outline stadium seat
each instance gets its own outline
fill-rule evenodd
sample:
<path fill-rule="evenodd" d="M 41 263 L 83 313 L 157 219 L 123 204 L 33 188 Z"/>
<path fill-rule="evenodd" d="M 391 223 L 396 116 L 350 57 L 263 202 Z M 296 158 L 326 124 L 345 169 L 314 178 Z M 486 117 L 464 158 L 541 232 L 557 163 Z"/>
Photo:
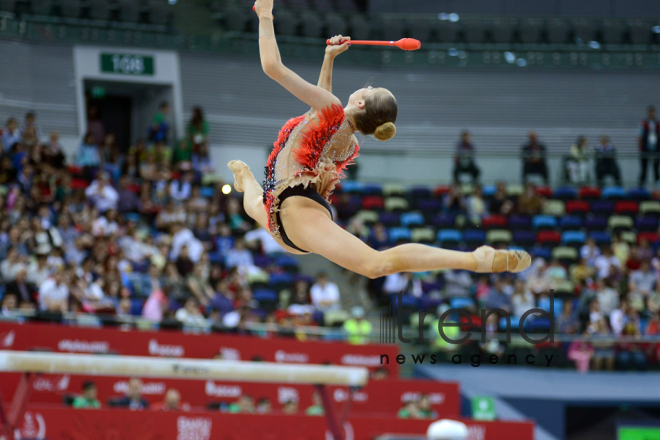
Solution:
<path fill-rule="evenodd" d="M 432 197 L 432 193 L 429 187 L 425 186 L 415 186 L 409 189 L 411 190 L 409 191 L 410 195 L 413 199 L 419 200 L 424 199 L 429 199 Z"/>
<path fill-rule="evenodd" d="M 456 216 L 449 214 L 438 214 L 433 218 L 432 223 L 435 227 L 439 229 L 446 228 L 454 228 L 456 224 Z"/>
<path fill-rule="evenodd" d="M 530 249 L 529 248 L 529 253 L 531 254 L 533 258 L 542 258 L 546 260 L 547 261 L 551 259 L 552 251 L 553 250 L 548 247 L 542 246 L 537 244 Z"/>
<path fill-rule="evenodd" d="M 404 196 L 406 193 L 406 188 L 404 185 L 396 183 L 385 183 L 383 186 L 383 193 L 386 197 L 395 196 Z"/>
<path fill-rule="evenodd" d="M 562 217 L 559 221 L 559 226 L 561 230 L 575 230 L 580 229 L 583 225 L 583 221 L 581 217 L 572 215 L 567 215 Z"/>
<path fill-rule="evenodd" d="M 546 200 L 544 204 L 543 203 L 542 214 L 545 215 L 559 217 L 565 215 L 565 205 L 563 201 L 559 200 L 554 200 Z"/>
<path fill-rule="evenodd" d="M 659 238 L 658 234 L 655 232 L 641 232 L 637 234 L 637 239 L 638 243 L 640 243 L 644 240 L 646 240 L 651 244 L 658 242 Z"/>
<path fill-rule="evenodd" d="M 215 193 L 215 189 L 212 187 L 201 187 L 200 190 L 200 195 L 204 198 L 211 198 L 213 197 Z"/>
<path fill-rule="evenodd" d="M 542 215 L 537 215 L 532 218 L 532 225 L 533 229 L 537 230 L 548 229 L 553 229 L 557 228 L 557 220 L 555 217 Z"/>
<path fill-rule="evenodd" d="M 651 198 L 651 195 L 649 191 L 644 188 L 633 188 L 629 190 L 628 189 L 627 198 L 629 200 L 642 201 L 647 200 Z"/>
<path fill-rule="evenodd" d="M 601 198 L 602 194 L 601 189 L 597 187 L 581 187 L 579 193 L 579 198 L 583 200 L 597 200 Z"/>
<path fill-rule="evenodd" d="M 468 44 L 478 44 L 483 43 L 486 35 L 487 29 L 487 20 L 480 18 L 465 19 L 461 19 L 462 22 L 463 32 L 465 39 Z"/>
<path fill-rule="evenodd" d="M 295 36 L 298 31 L 299 23 L 297 15 L 289 11 L 283 9 L 278 11 L 278 17 L 274 24 L 276 28 L 276 33 L 286 36 Z"/>
<path fill-rule="evenodd" d="M 513 242 L 520 246 L 524 247 L 529 246 L 536 242 L 536 233 L 532 231 L 528 230 L 518 230 L 513 232 Z"/>
<path fill-rule="evenodd" d="M 362 194 L 367 195 L 376 195 L 380 196 L 383 195 L 383 189 L 382 185 L 375 183 L 367 183 L 363 185 L 362 190 Z M 331 35 L 339 35 L 336 33 L 331 33 Z"/>
<path fill-rule="evenodd" d="M 586 218 L 584 224 L 585 228 L 590 231 L 601 231 L 607 229 L 607 217 L 603 216 L 591 216 Z"/>
<path fill-rule="evenodd" d="M 634 226 L 636 230 L 641 232 L 650 231 L 654 231 L 658 229 L 658 219 L 654 217 L 636 217 Z"/>
<path fill-rule="evenodd" d="M 417 308 L 418 304 L 418 299 L 412 295 L 401 295 L 401 302 L 400 306 L 403 308 Z M 396 311 L 399 306 L 398 295 L 392 295 L 391 301 Z"/>
<path fill-rule="evenodd" d="M 555 297 L 559 296 L 566 297 L 571 297 L 575 295 L 575 287 L 573 282 L 569 280 L 563 280 L 555 283 Z"/>
<path fill-rule="evenodd" d="M 400 241 L 411 241 L 411 232 L 409 228 L 403 227 L 395 227 L 389 229 L 389 237 L 392 242 L 396 243 Z"/>
<path fill-rule="evenodd" d="M 511 330 L 515 331 L 519 329 L 520 317 L 516 316 L 511 316 L 508 320 L 506 316 L 502 316 L 498 322 L 498 329 L 503 332 L 506 332 L 509 325 Z M 526 324 L 530 321 L 526 320 L 525 323 Z"/>
<path fill-rule="evenodd" d="M 273 302 L 278 302 L 278 295 L 276 291 L 268 289 L 258 289 L 253 292 L 253 297 L 257 302 L 261 303 L 262 301 Z"/>
<path fill-rule="evenodd" d="M 382 210 L 384 207 L 384 201 L 382 197 L 378 196 L 365 196 L 362 200 L 362 209 L 367 210 Z"/>
<path fill-rule="evenodd" d="M 624 189 L 620 187 L 607 187 L 603 189 L 602 194 L 603 199 L 622 200 L 626 198 L 626 193 Z"/>
<path fill-rule="evenodd" d="M 484 185 L 482 188 L 482 194 L 484 198 L 488 198 L 494 196 L 496 192 L 496 187 L 493 185 Z"/>
<path fill-rule="evenodd" d="M 624 230 L 628 230 L 633 228 L 634 224 L 632 218 L 627 216 L 616 215 L 612 215 L 608 220 L 608 228 L 612 229 L 615 233 Z"/>
<path fill-rule="evenodd" d="M 625 35 L 625 28 L 621 20 L 617 19 L 604 19 L 601 25 L 601 36 L 603 43 L 617 45 L 622 43 Z"/>
<path fill-rule="evenodd" d="M 361 182 L 348 180 L 346 180 L 341 182 L 340 188 L 342 192 L 349 193 L 357 193 L 361 194 L 363 190 L 364 186 Z"/>
<path fill-rule="evenodd" d="M 330 327 L 340 327 L 347 320 L 351 318 L 350 314 L 344 310 L 326 310 L 323 314 L 323 322 L 325 326 Z"/>
<path fill-rule="evenodd" d="M 432 199 L 418 199 L 415 205 L 417 209 L 421 211 L 426 214 L 434 214 L 442 210 L 442 201 L 438 199 Z"/>
<path fill-rule="evenodd" d="M 419 313 L 412 313 L 409 318 L 410 320 L 410 327 L 416 331 L 419 327 Z M 434 323 L 437 318 L 437 316 L 431 313 L 424 315 L 424 327 L 429 327 Z"/>
<path fill-rule="evenodd" d="M 593 231 L 589 233 L 589 238 L 593 239 L 597 245 L 610 244 L 611 242 L 611 237 L 609 233 L 601 231 Z"/>
<path fill-rule="evenodd" d="M 620 232 L 620 236 L 622 240 L 632 245 L 637 244 L 637 234 L 633 231 L 625 231 L 625 230 Z"/>
<path fill-rule="evenodd" d="M 463 239 L 463 235 L 460 231 L 453 229 L 443 229 L 438 231 L 437 235 L 437 239 L 440 243 L 442 247 L 446 247 L 448 244 L 455 246 L 459 244 Z"/>
<path fill-rule="evenodd" d="M 641 19 L 631 19 L 627 20 L 628 32 L 630 38 L 630 42 L 633 44 L 645 45 L 651 43 L 651 28 L 653 27 L 647 20 Z"/>
<path fill-rule="evenodd" d="M 468 230 L 464 231 L 463 236 L 463 240 L 469 247 L 476 245 L 480 246 L 484 244 L 486 240 L 486 233 L 482 230 L 471 229 L 473 230 Z"/>
<path fill-rule="evenodd" d="M 569 265 L 576 262 L 579 256 L 578 254 L 578 250 L 572 247 L 564 246 L 560 246 L 553 249 L 552 254 L 552 258 L 558 260 L 563 264 Z"/>
<path fill-rule="evenodd" d="M 394 212 L 382 212 L 380 215 L 379 219 L 380 223 L 381 223 L 387 227 L 392 227 L 401 225 L 400 224 L 400 217 L 398 213 Z"/>
<path fill-rule="evenodd" d="M 431 21 L 427 19 L 421 18 L 409 18 L 407 25 L 409 32 L 409 37 L 422 41 L 429 41 L 431 35 L 432 25 Z"/>
<path fill-rule="evenodd" d="M 578 195 L 577 191 L 575 188 L 569 187 L 559 187 L 554 191 L 554 195 L 553 195 L 556 199 L 565 200 L 569 200 L 576 199 Z"/>
<path fill-rule="evenodd" d="M 362 40 L 371 38 L 372 28 L 370 21 L 360 14 L 349 14 L 349 25 L 351 32 L 351 37 L 357 40 L 359 39 Z M 347 11 L 347 9 L 340 5 L 345 4 L 355 4 L 350 0 L 337 0 L 341 11 Z"/>
<path fill-rule="evenodd" d="M 543 245 L 549 244 L 554 245 L 559 244 L 561 240 L 561 234 L 558 232 L 550 230 L 542 230 L 537 233 L 537 242 Z"/>
<path fill-rule="evenodd" d="M 538 18 L 530 17 L 521 20 L 519 26 L 519 33 L 520 39 L 523 44 L 538 44 L 540 40 L 543 30 L 543 20 Z"/>
<path fill-rule="evenodd" d="M 547 296 L 542 296 L 538 301 L 537 307 L 547 312 L 551 313 L 551 299 Z M 561 315 L 564 301 L 559 298 L 554 298 L 553 303 L 554 301 L 554 308 L 553 306 L 555 318 L 557 318 Z"/>
<path fill-rule="evenodd" d="M 454 43 L 458 41 L 460 29 L 458 22 L 454 22 L 446 20 L 442 20 L 440 21 L 436 21 L 435 26 L 435 33 L 438 39 L 442 43 Z"/>
<path fill-rule="evenodd" d="M 322 15 L 311 11 L 310 10 L 300 12 L 301 32 L 303 37 L 314 38 L 320 38 L 322 35 L 324 20 Z"/>
<path fill-rule="evenodd" d="M 566 231 L 562 233 L 562 237 L 561 241 L 562 245 L 571 246 L 580 246 L 585 243 L 587 238 L 585 232 L 581 231 Z"/>
<path fill-rule="evenodd" d="M 551 187 L 543 185 L 544 186 L 538 186 L 536 189 L 537 194 L 538 194 L 543 197 L 548 198 L 552 198 L 553 196 L 553 191 Z"/>
<path fill-rule="evenodd" d="M 593 201 L 590 205 L 590 209 L 591 213 L 596 214 L 600 214 L 609 215 L 614 212 L 614 204 L 612 201 L 604 200 L 597 201 Z"/>
<path fill-rule="evenodd" d="M 379 220 L 379 216 L 378 212 L 370 210 L 359 210 L 355 216 L 355 217 L 359 219 L 365 224 L 370 224 L 377 223 Z"/>
<path fill-rule="evenodd" d="M 572 26 L 575 37 L 580 40 L 585 44 L 596 39 L 596 35 L 597 27 L 595 22 L 593 19 L 585 18 L 581 18 L 572 20 Z"/>
<path fill-rule="evenodd" d="M 565 207 L 567 214 L 578 215 L 582 215 L 586 214 L 590 212 L 590 207 L 588 202 L 580 200 L 570 200 L 566 202 Z"/>
<path fill-rule="evenodd" d="M 509 244 L 512 240 L 512 234 L 510 231 L 501 229 L 495 229 L 493 230 L 489 230 L 486 235 L 486 239 L 487 243 L 492 244 Z"/>
<path fill-rule="evenodd" d="M 449 304 L 451 309 L 460 309 L 464 308 L 473 309 L 476 307 L 474 299 L 467 297 L 455 297 L 450 299 Z"/>
<path fill-rule="evenodd" d="M 643 216 L 652 216 L 656 218 L 660 217 L 660 202 L 647 200 L 648 201 L 642 201 L 639 206 L 639 213 Z"/>
<path fill-rule="evenodd" d="M 523 185 L 517 184 L 509 184 L 511 185 L 507 185 L 507 196 L 510 197 L 514 197 L 516 198 L 524 193 L 524 189 Z"/>
<path fill-rule="evenodd" d="M 416 212 L 412 211 L 414 212 L 409 212 L 401 214 L 401 225 L 409 227 L 412 226 L 417 226 L 424 225 L 425 221 L 423 216 L 420 212 Z"/>
<path fill-rule="evenodd" d="M 507 224 L 507 220 L 506 217 L 497 215 L 491 215 L 483 218 L 482 223 L 482 227 L 485 229 L 506 228 Z"/>
<path fill-rule="evenodd" d="M 272 260 L 269 255 L 254 254 L 253 257 L 253 261 L 255 266 L 262 268 L 267 268 L 271 263 L 272 265 Z"/>
<path fill-rule="evenodd" d="M 284 272 L 284 273 L 275 272 L 270 274 L 268 285 L 274 290 L 278 292 L 284 289 L 289 288 L 293 285 L 294 281 L 294 277 L 292 274 Z"/>
<path fill-rule="evenodd" d="M 628 215 L 635 215 L 638 213 L 639 209 L 637 202 L 633 201 L 619 201 L 615 203 L 615 211 L 617 214 Z"/>
<path fill-rule="evenodd" d="M 517 19 L 513 18 L 498 17 L 493 19 L 492 22 L 491 36 L 494 43 L 507 44 L 512 42 L 514 38 L 515 33 L 518 23 Z"/>
<path fill-rule="evenodd" d="M 404 198 L 400 197 L 387 197 L 384 203 L 386 211 L 406 211 L 409 209 L 409 205 L 408 201 Z"/>
<path fill-rule="evenodd" d="M 429 244 L 433 243 L 435 240 L 435 234 L 433 229 L 429 227 L 423 227 L 421 228 L 415 228 L 411 230 L 411 240 L 414 242 Z"/>
<path fill-rule="evenodd" d="M 526 215 L 519 215 L 513 214 L 509 219 L 508 228 L 512 230 L 524 230 L 531 229 L 531 217 Z"/>
<path fill-rule="evenodd" d="M 288 272 L 292 272 L 294 273 L 298 271 L 298 262 L 295 258 L 287 254 L 283 254 L 276 257 L 275 264 L 283 268 Z"/>
<path fill-rule="evenodd" d="M 450 189 L 450 187 L 446 185 L 441 185 L 434 188 L 433 193 L 435 197 L 441 197 L 448 193 Z"/>

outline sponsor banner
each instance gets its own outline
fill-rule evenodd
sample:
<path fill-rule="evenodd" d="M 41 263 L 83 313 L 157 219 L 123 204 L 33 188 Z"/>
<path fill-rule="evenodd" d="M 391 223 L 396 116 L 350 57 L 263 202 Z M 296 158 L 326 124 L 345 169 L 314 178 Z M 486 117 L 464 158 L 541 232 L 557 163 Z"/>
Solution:
<path fill-rule="evenodd" d="M 134 330 L 124 331 L 113 328 L 87 328 L 35 323 L 18 324 L 14 323 L 0 323 L 0 349 L 9 350 L 27 350 L 35 348 L 49 349 L 57 352 L 80 353 L 107 353 L 140 356 L 153 356 L 173 358 L 192 358 L 209 359 L 219 354 L 228 360 L 251 360 L 258 357 L 268 362 L 325 364 L 324 363 L 349 366 L 363 366 L 373 370 L 381 366 L 380 359 L 382 354 L 389 356 L 389 364 L 381 365 L 389 370 L 390 377 L 398 377 L 398 365 L 395 359 L 399 353 L 396 345 L 375 344 L 365 345 L 352 345 L 340 342 L 322 342 L 316 341 L 302 342 L 288 338 L 266 338 L 218 334 L 187 334 L 182 332 L 164 331 L 159 332 Z"/>
<path fill-rule="evenodd" d="M 144 378 L 143 382 L 142 395 L 151 404 L 162 402 L 167 389 L 174 388 L 180 392 L 183 402 L 195 408 L 205 408 L 210 402 L 235 402 L 242 394 L 248 394 L 256 401 L 263 397 L 270 399 L 274 410 L 279 410 L 284 403 L 290 400 L 296 401 L 301 409 L 305 409 L 312 404 L 314 387 L 310 385 L 290 385 L 248 382 L 228 382 L 207 380 L 164 379 Z M 434 409 L 442 417 L 457 417 L 460 413 L 460 401 L 458 384 L 423 380 L 389 380 L 383 381 L 371 380 L 365 387 L 355 391 L 352 396 L 351 409 L 352 413 L 377 413 L 393 417 L 407 400 L 417 400 L 422 393 L 428 394 Z M 112 397 L 121 396 L 128 391 L 128 379 L 124 377 L 61 375 L 43 374 L 34 380 L 29 403 L 60 404 L 64 396 L 79 394 L 83 383 L 88 380 L 93 381 L 97 386 L 99 400 L 103 403 Z M 0 373 L 0 391 L 5 401 L 10 401 L 19 383 L 20 373 Z M 351 395 L 347 387 L 330 387 L 331 395 L 340 410 Z"/>
<path fill-rule="evenodd" d="M 224 440 L 315 440 L 332 437 L 327 430 L 325 418 L 299 415 L 257 415 L 214 413 L 149 412 L 118 410 L 78 410 L 30 406 L 17 430 L 17 439 L 47 440 L 68 440 L 72 439 L 105 440 L 110 437 L 114 440 L 155 440 L 176 438 L 176 440 L 207 440 L 220 437 Z M 405 434 L 424 435 L 431 421 L 427 420 L 405 420 L 393 418 L 356 416 L 351 418 L 344 424 L 348 440 L 370 440 L 384 434 Z M 459 419 L 468 425 L 470 435 L 467 440 L 533 440 L 533 422 L 479 422 Z"/>

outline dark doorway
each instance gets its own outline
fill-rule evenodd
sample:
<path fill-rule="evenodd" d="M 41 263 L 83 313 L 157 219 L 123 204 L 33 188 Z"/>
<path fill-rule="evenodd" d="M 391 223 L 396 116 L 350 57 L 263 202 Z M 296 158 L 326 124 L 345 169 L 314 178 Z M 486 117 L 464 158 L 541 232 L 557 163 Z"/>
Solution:
<path fill-rule="evenodd" d="M 121 151 L 126 152 L 131 144 L 131 120 L 132 100 L 131 96 L 107 95 L 102 98 L 92 99 L 88 100 L 88 107 L 94 105 L 98 108 L 100 120 L 103 124 L 105 135 L 110 133 L 115 134 L 117 145 Z"/>

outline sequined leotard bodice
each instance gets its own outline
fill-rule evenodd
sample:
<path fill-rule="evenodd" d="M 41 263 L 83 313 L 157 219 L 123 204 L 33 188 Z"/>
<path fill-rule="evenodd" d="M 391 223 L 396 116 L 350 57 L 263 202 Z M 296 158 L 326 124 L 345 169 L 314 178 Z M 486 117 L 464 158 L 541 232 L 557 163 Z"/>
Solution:
<path fill-rule="evenodd" d="M 312 116 L 306 114 L 289 120 L 280 131 L 278 138 L 269 157 L 265 172 L 263 200 L 268 216 L 268 230 L 277 238 L 281 238 L 276 214 L 279 210 L 279 196 L 286 188 L 300 185 L 311 186 L 326 199 L 330 196 L 336 184 L 343 175 L 343 171 L 358 154 L 359 147 L 355 139 L 350 121 L 345 117 L 343 108 L 336 104 L 319 111 Z"/>

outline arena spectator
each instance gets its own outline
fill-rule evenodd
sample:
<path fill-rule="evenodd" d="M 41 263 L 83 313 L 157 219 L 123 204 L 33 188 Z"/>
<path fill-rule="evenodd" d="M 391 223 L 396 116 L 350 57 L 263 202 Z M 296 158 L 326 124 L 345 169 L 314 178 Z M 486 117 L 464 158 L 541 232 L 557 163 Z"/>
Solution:
<path fill-rule="evenodd" d="M 549 183 L 549 173 L 546 158 L 546 149 L 545 145 L 539 142 L 536 132 L 530 130 L 528 137 L 528 142 L 522 146 L 522 154 L 523 172 L 522 170 L 523 181 L 526 181 L 529 175 L 540 175 L 547 186 Z"/>
<path fill-rule="evenodd" d="M 600 306 L 600 310 L 605 316 L 609 316 L 614 309 L 618 307 L 619 303 L 619 294 L 617 290 L 613 288 L 611 281 L 606 279 L 601 279 L 599 282 L 599 288 L 597 294 L 598 302 Z"/>
<path fill-rule="evenodd" d="M 149 295 L 143 307 L 142 313 L 142 317 L 148 321 L 157 322 L 162 321 L 163 317 L 169 306 L 169 298 L 166 292 L 166 289 L 154 289 Z"/>
<path fill-rule="evenodd" d="M 5 293 L 2 298 L 0 306 L 0 316 L 9 318 L 13 317 L 17 315 L 18 307 L 18 300 L 16 295 L 12 293 L 6 292 Z"/>
<path fill-rule="evenodd" d="M 471 140 L 471 134 L 466 130 L 461 133 L 461 139 L 457 144 L 454 159 L 454 168 L 453 172 L 454 182 L 460 183 L 460 174 L 470 174 L 473 184 L 479 181 L 480 171 L 475 162 L 475 148 Z"/>
<path fill-rule="evenodd" d="M 373 227 L 372 233 L 367 243 L 373 248 L 380 251 L 390 248 L 392 244 L 389 238 L 387 230 L 382 223 L 376 223 Z"/>
<path fill-rule="evenodd" d="M 587 140 L 585 136 L 579 136 L 574 144 L 570 145 L 569 154 L 566 160 L 566 174 L 569 182 L 578 185 L 582 185 L 588 182 L 589 178 L 589 164 Z"/>
<path fill-rule="evenodd" d="M 537 215 L 540 213 L 543 206 L 543 198 L 538 193 L 535 185 L 531 182 L 526 182 L 524 192 L 518 198 L 516 206 L 519 214 L 532 216 Z"/>
<path fill-rule="evenodd" d="M 52 312 L 66 312 L 68 307 L 69 289 L 64 279 L 65 275 L 62 270 L 57 270 L 39 286 L 39 306 L 40 310 Z"/>
<path fill-rule="evenodd" d="M 98 145 L 95 140 L 93 134 L 88 132 L 84 137 L 77 154 L 76 159 L 77 165 L 84 168 L 88 176 L 92 176 L 101 164 L 101 158 Z"/>
<path fill-rule="evenodd" d="M 128 382 L 128 389 L 124 397 L 110 399 L 108 403 L 110 406 L 127 408 L 131 410 L 140 410 L 149 409 L 149 404 L 142 396 L 142 388 L 143 384 L 141 379 L 137 378 L 131 378 Z"/>
<path fill-rule="evenodd" d="M 315 391 L 312 396 L 312 405 L 305 410 L 305 414 L 309 416 L 324 416 L 325 412 L 322 400 L 320 395 L 318 391 Z"/>
<path fill-rule="evenodd" d="M 340 293 L 337 284 L 329 281 L 326 272 L 321 272 L 316 276 L 316 281 L 312 286 L 310 291 L 311 301 L 315 308 L 319 311 L 326 311 L 340 308 Z"/>
<path fill-rule="evenodd" d="M 154 116 L 149 132 L 148 139 L 154 142 L 163 142 L 167 143 L 170 127 L 168 120 L 169 108 L 169 104 L 166 102 L 162 102 L 159 107 L 159 109 Z"/>
<path fill-rule="evenodd" d="M 612 335 L 607 322 L 607 319 L 601 317 L 597 322 L 592 333 L 592 336 L 596 337 L 592 343 L 595 350 L 592 361 L 594 371 L 604 370 L 612 371 L 615 364 L 615 351 L 614 346 L 615 344 L 606 340 L 607 337 Z"/>
<path fill-rule="evenodd" d="M 499 181 L 496 186 L 496 191 L 493 197 L 490 202 L 489 206 L 489 210 L 492 215 L 496 215 L 507 216 L 511 214 L 515 209 L 515 205 L 512 199 L 508 196 L 506 184 L 502 181 Z"/>
<path fill-rule="evenodd" d="M 238 399 L 237 402 L 233 403 L 228 406 L 227 412 L 232 413 L 245 413 L 252 414 L 255 412 L 254 403 L 252 397 L 246 394 L 242 394 Z"/>
<path fill-rule="evenodd" d="M 193 172 L 184 172 L 180 180 L 172 180 L 169 190 L 169 194 L 172 199 L 177 202 L 182 202 L 190 199 L 192 192 L 192 188 L 194 177 Z"/>
<path fill-rule="evenodd" d="M 499 278 L 491 290 L 486 299 L 486 308 L 491 309 L 499 308 L 505 311 L 510 313 L 512 308 L 510 293 L 508 295 L 507 291 L 509 286 L 507 284 L 504 278 Z"/>
<path fill-rule="evenodd" d="M 73 408 L 97 409 L 101 407 L 100 401 L 97 398 L 97 388 L 95 383 L 91 381 L 85 381 L 82 385 L 82 392 L 80 396 L 75 397 L 72 403 Z"/>
<path fill-rule="evenodd" d="M 409 400 L 405 402 L 402 408 L 398 411 L 397 416 L 398 418 L 407 419 L 415 418 L 419 418 L 419 411 L 416 403 L 413 399 L 409 399 Z"/>
<path fill-rule="evenodd" d="M 208 326 L 207 321 L 199 310 L 199 306 L 195 298 L 188 298 L 185 302 L 184 307 L 178 309 L 175 315 L 175 318 L 184 325 L 187 326 L 199 327 L 203 328 Z"/>
<path fill-rule="evenodd" d="M 298 401 L 293 399 L 290 399 L 285 402 L 284 403 L 282 407 L 282 413 L 286 415 L 294 415 L 298 414 Z"/>
<path fill-rule="evenodd" d="M 596 259 L 601 254 L 600 249 L 596 244 L 595 240 L 592 238 L 587 238 L 586 242 L 580 249 L 580 257 L 586 260 L 588 266 L 594 266 Z"/>
<path fill-rule="evenodd" d="M 396 295 L 401 292 L 405 295 L 412 295 L 418 298 L 422 296 L 423 293 L 421 280 L 415 277 L 413 273 L 407 272 L 402 272 L 389 275 L 385 278 L 385 282 L 383 288 L 384 293 L 391 295 Z"/>
<path fill-rule="evenodd" d="M 466 206 L 464 197 L 461 190 L 460 184 L 456 183 L 453 183 L 450 188 L 449 192 L 444 195 L 443 202 L 443 208 L 444 212 L 448 214 L 455 215 L 462 214 L 466 212 Z"/>
<path fill-rule="evenodd" d="M 445 270 L 443 274 L 446 287 L 445 292 L 448 297 L 453 297 L 457 296 L 464 297 L 469 296 L 469 290 L 473 284 L 472 278 L 467 271 L 455 270 Z"/>
<path fill-rule="evenodd" d="M 189 147 L 192 151 L 198 151 L 202 146 L 207 147 L 207 139 L 209 131 L 209 123 L 205 120 L 202 108 L 198 106 L 193 108 L 191 119 L 187 128 L 187 140 Z"/>
<path fill-rule="evenodd" d="M 470 221 L 474 226 L 479 227 L 481 224 L 483 218 L 487 213 L 487 205 L 485 199 L 484 199 L 481 185 L 478 185 L 475 189 L 472 195 L 469 196 L 467 200 L 467 211 L 468 217 Z"/>
<path fill-rule="evenodd" d="M 516 280 L 514 285 L 514 289 L 513 293 L 511 297 L 512 311 L 512 315 L 518 317 L 522 316 L 526 311 L 535 307 L 535 300 L 534 296 L 530 291 L 525 288 L 525 283 L 521 280 Z"/>
<path fill-rule="evenodd" d="M 601 136 L 599 144 L 595 148 L 595 172 L 597 185 L 601 187 L 603 186 L 605 177 L 610 176 L 613 178 L 616 185 L 621 186 L 622 182 L 619 165 L 616 156 L 616 148 L 611 144 L 609 136 L 605 135 Z"/>
<path fill-rule="evenodd" d="M 110 209 L 116 210 L 119 197 L 117 192 L 109 182 L 107 174 L 102 171 L 84 192 L 87 198 L 101 214 Z"/>
<path fill-rule="evenodd" d="M 361 306 L 354 306 L 351 310 L 351 318 L 345 321 L 343 326 L 344 330 L 347 334 L 347 339 L 349 344 L 365 344 L 369 343 L 371 332 L 372 334 L 372 325 L 368 320 L 364 319 L 365 311 Z"/>
<path fill-rule="evenodd" d="M 176 143 L 172 155 L 172 164 L 175 169 L 184 171 L 192 169 L 192 157 L 193 153 L 191 147 L 188 142 L 184 139 Z"/>
<path fill-rule="evenodd" d="M 576 334 L 579 329 L 579 322 L 576 315 L 574 311 L 573 300 L 566 300 L 563 305 L 561 314 L 556 318 L 556 331 L 561 334 Z"/>
<path fill-rule="evenodd" d="M 438 412 L 434 411 L 431 404 L 430 397 L 428 394 L 422 394 L 419 399 L 417 403 L 417 418 L 434 419 L 438 417 Z"/>
<path fill-rule="evenodd" d="M 646 181 L 647 169 L 650 160 L 652 164 L 654 175 L 654 181 L 656 185 L 660 179 L 660 158 L 658 155 L 658 140 L 660 136 L 660 124 L 656 118 L 656 110 L 654 106 L 647 107 L 647 118 L 642 121 L 638 138 L 638 142 L 641 160 L 640 158 L 641 165 L 639 181 L 640 187 L 645 185 Z"/>
<path fill-rule="evenodd" d="M 272 404 L 269 398 L 265 397 L 261 397 L 257 402 L 256 409 L 256 413 L 259 414 L 268 414 L 272 412 Z"/>
<path fill-rule="evenodd" d="M 246 246 L 256 251 L 261 250 L 264 254 L 271 255 L 285 252 L 283 248 L 273 239 L 266 229 L 255 223 L 255 228 L 245 234 L 244 238 Z"/>
<path fill-rule="evenodd" d="M 159 402 L 154 405 L 154 409 L 162 411 L 185 411 L 189 410 L 189 404 L 181 404 L 181 396 L 179 391 L 173 388 L 171 388 L 166 391 L 163 402 Z"/>
<path fill-rule="evenodd" d="M 4 152 L 10 151 L 14 146 L 16 144 L 21 142 L 21 134 L 19 129 L 18 124 L 16 119 L 12 117 L 7 120 L 5 127 L 2 133 L 2 147 Z"/>

